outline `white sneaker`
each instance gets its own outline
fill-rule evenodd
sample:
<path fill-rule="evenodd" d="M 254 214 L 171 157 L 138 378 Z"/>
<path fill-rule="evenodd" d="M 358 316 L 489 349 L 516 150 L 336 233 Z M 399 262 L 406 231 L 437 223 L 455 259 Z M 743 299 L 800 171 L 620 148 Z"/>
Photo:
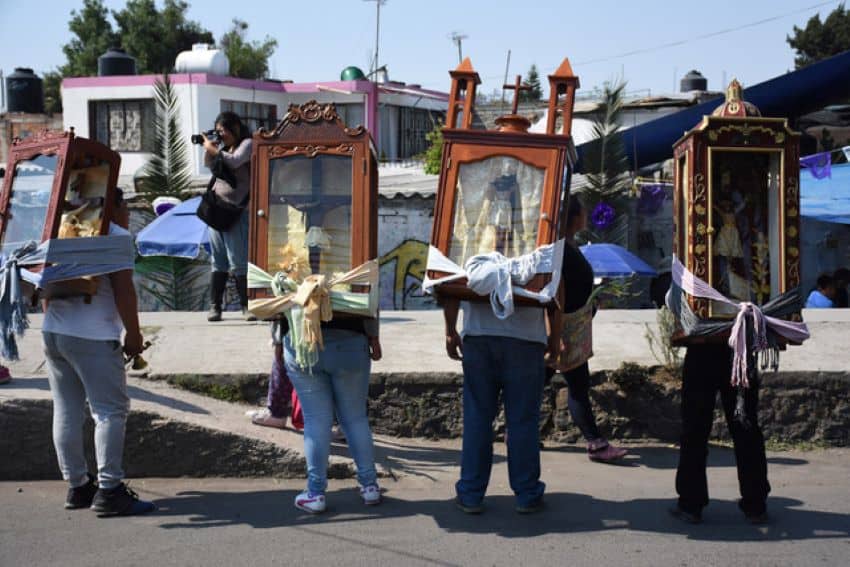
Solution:
<path fill-rule="evenodd" d="M 371 506 L 380 504 L 382 499 L 381 490 L 377 484 L 372 484 L 360 488 L 360 495 L 365 505 Z"/>
<path fill-rule="evenodd" d="M 276 428 L 285 429 L 286 425 L 286 418 L 273 417 L 269 409 L 265 408 L 260 410 L 253 410 L 246 412 L 246 415 L 250 417 L 252 422 L 257 425 Z"/>
<path fill-rule="evenodd" d="M 294 502 L 296 508 L 311 514 L 319 514 L 325 512 L 326 506 L 325 497 L 323 493 L 313 493 L 306 490 L 297 495 Z"/>
<path fill-rule="evenodd" d="M 339 425 L 333 425 L 331 432 L 331 440 L 334 442 L 338 442 L 342 443 L 346 442 L 346 437 L 344 433 Z"/>

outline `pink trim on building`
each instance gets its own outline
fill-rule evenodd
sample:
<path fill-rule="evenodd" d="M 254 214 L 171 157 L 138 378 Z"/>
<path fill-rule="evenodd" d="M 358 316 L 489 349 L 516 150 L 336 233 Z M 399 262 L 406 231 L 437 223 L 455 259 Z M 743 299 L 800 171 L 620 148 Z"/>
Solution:
<path fill-rule="evenodd" d="M 287 83 L 271 81 L 242 79 L 240 78 L 202 73 L 172 74 L 170 78 L 173 84 L 204 84 L 287 93 L 318 93 L 323 91 L 318 86 L 334 89 L 348 91 L 355 93 L 365 93 L 370 92 L 372 83 L 363 80 L 353 81 L 339 81 L 300 83 Z M 79 88 L 153 86 L 160 75 L 129 75 L 125 76 L 77 77 L 64 79 L 61 86 L 66 89 Z"/>
<path fill-rule="evenodd" d="M 202 73 L 172 74 L 170 78 L 173 84 L 206 84 L 285 93 L 315 93 L 322 92 L 321 87 L 357 93 L 375 93 L 375 83 L 364 80 L 291 83 L 248 79 Z M 160 75 L 138 75 L 64 78 L 61 86 L 67 89 L 78 88 L 153 86 Z M 386 86 L 410 92 L 418 92 L 435 97 L 448 99 L 447 93 L 399 84 L 390 84 Z"/>

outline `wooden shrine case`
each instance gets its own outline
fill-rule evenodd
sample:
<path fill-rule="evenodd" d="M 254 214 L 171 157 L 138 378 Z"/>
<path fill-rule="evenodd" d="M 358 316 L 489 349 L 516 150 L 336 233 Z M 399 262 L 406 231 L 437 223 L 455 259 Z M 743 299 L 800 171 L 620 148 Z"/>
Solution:
<path fill-rule="evenodd" d="M 674 145 L 674 253 L 688 270 L 734 302 L 746 301 L 761 305 L 800 285 L 800 243 L 799 134 L 791 131 L 785 118 L 763 118 L 755 106 L 743 100 L 741 84 L 733 80 L 727 90 L 726 101 Z M 700 319 L 729 319 L 738 311 L 734 307 L 706 299 L 688 296 L 689 306 Z"/>
<path fill-rule="evenodd" d="M 497 129 L 473 129 L 476 88 L 481 81 L 467 57 L 451 74 L 452 84 L 446 125 L 443 130 L 443 147 L 439 185 L 435 206 L 431 244 L 456 265 L 461 266 L 472 256 L 497 251 L 509 258 L 528 254 L 543 245 L 554 243 L 560 235 L 562 206 L 567 202 L 571 170 L 575 161 L 575 148 L 570 134 L 575 95 L 579 82 L 566 58 L 554 74 L 549 76 L 550 93 L 546 133 L 529 133 L 530 121 L 516 112 L 520 91 L 528 88 L 521 85 L 519 76 L 515 85 L 504 85 L 515 90 L 512 113 L 496 119 Z M 465 299 L 488 300 L 471 291 L 464 278 L 439 284 L 438 293 Z M 552 277 L 538 272 L 524 287 L 539 292 Z M 428 278 L 435 279 L 447 276 L 444 272 L 428 269 Z M 555 133 L 559 116 L 562 122 L 560 132 Z M 524 303 L 532 300 L 516 298 Z"/>
<path fill-rule="evenodd" d="M 327 275 L 341 274 L 377 257 L 377 159 L 371 136 L 363 126 L 350 128 L 343 123 L 332 103 L 322 104 L 311 101 L 301 105 L 290 105 L 288 112 L 273 131 L 259 130 L 253 137 L 250 239 L 249 256 L 252 263 L 270 273 L 296 271 L 303 276 L 311 273 Z M 269 297 L 267 290 L 252 290 L 257 297 Z"/>
<path fill-rule="evenodd" d="M 44 131 L 24 140 L 15 139 L 10 149 L 0 202 L 0 254 L 7 256 L 29 241 L 41 243 L 49 239 L 100 236 L 108 233 L 120 165 L 120 155 L 99 142 L 75 136 L 73 129 L 67 132 Z M 58 297 L 72 295 L 90 295 L 97 289 L 92 277 L 47 284 L 41 294 L 47 297 Z M 44 266 L 36 266 L 29 269 L 39 272 Z"/>

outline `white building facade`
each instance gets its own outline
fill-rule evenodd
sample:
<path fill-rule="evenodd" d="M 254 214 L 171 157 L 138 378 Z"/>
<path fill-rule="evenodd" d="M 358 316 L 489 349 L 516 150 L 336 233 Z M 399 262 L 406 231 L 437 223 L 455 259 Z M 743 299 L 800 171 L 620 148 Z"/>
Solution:
<path fill-rule="evenodd" d="M 289 104 L 301 104 L 310 100 L 335 103 L 340 114 L 349 126 L 365 125 L 371 132 L 382 160 L 397 161 L 408 159 L 426 150 L 424 135 L 433 128 L 434 121 L 443 119 L 448 105 L 448 95 L 401 83 L 377 83 L 361 80 L 314 83 L 298 83 L 248 80 L 208 73 L 184 73 L 169 75 L 179 102 L 181 130 L 188 144 L 190 136 L 213 128 L 216 115 L 225 110 L 237 112 L 252 131 L 261 126 L 272 128 L 285 115 Z M 155 108 L 154 86 L 159 76 L 155 75 L 117 76 L 69 78 L 62 82 L 63 124 L 65 129 L 74 128 L 76 135 L 100 141 L 122 155 L 121 174 L 123 186 L 145 165 L 153 148 Z M 200 146 L 192 146 L 189 153 L 192 175 L 199 179 L 208 177 Z"/>

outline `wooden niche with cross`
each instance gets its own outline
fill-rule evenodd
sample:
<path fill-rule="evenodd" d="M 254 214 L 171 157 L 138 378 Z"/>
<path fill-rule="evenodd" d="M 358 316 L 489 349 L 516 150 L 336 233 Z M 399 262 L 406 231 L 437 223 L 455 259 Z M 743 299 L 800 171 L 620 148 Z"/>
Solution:
<path fill-rule="evenodd" d="M 342 121 L 333 104 L 311 101 L 301 105 L 290 105 L 287 113 L 272 132 L 261 129 L 253 136 L 249 261 L 270 274 L 286 273 L 299 280 L 309 274 L 339 275 L 375 258 L 377 254 L 377 163 L 375 147 L 369 133 L 363 126 L 349 127 Z M 267 297 L 270 292 L 255 290 L 256 296 Z"/>
<path fill-rule="evenodd" d="M 531 89 L 517 77 L 515 84 L 503 87 L 515 91 L 511 112 L 495 119 L 495 129 L 487 129 L 478 118 L 475 107 L 476 88 L 481 82 L 468 57 L 450 74 L 452 83 L 446 124 L 443 130 L 442 162 L 430 245 L 443 257 L 440 262 L 429 262 L 427 276 L 430 281 L 443 281 L 436 286 L 437 293 L 469 300 L 487 300 L 468 288 L 466 278 L 441 269 L 440 265 L 463 266 L 472 256 L 497 252 L 508 258 L 516 258 L 531 253 L 541 246 L 556 243 L 563 229 L 562 214 L 568 199 L 571 172 L 576 159 L 575 147 L 571 135 L 572 116 L 579 79 L 573 73 L 567 58 L 549 78 L 550 90 L 546 117 L 538 131 L 528 118 L 519 114 L 520 93 Z M 549 273 L 538 273 L 522 288 L 535 292 L 540 291 L 552 279 Z"/>

